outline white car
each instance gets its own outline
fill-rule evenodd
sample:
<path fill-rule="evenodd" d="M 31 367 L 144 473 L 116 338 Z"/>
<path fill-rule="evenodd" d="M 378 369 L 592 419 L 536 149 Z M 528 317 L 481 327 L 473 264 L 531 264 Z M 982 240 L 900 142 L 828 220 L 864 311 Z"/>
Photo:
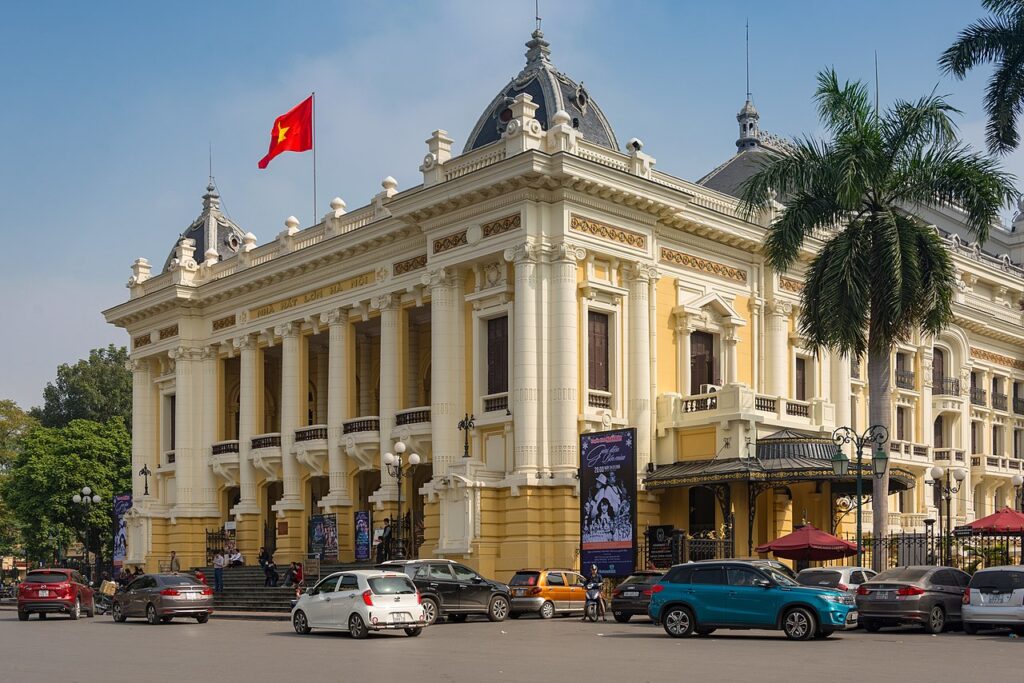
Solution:
<path fill-rule="evenodd" d="M 968 634 L 975 634 L 981 628 L 1010 627 L 1017 635 L 1024 635 L 1024 566 L 1015 565 L 988 568 L 977 571 L 971 579 L 962 601 L 962 612 L 964 631 Z"/>
<path fill-rule="evenodd" d="M 796 579 L 801 585 L 826 588 L 831 588 L 844 591 L 851 595 L 856 595 L 859 586 L 874 577 L 877 573 L 869 568 L 853 566 L 835 566 L 831 567 L 819 567 L 803 569 L 797 574 Z"/>
<path fill-rule="evenodd" d="M 299 598 L 292 610 L 291 616 L 294 629 L 298 634 L 307 634 L 314 628 L 348 631 L 353 638 L 364 638 L 372 631 L 403 629 L 408 636 L 418 636 L 428 623 L 416 587 L 405 574 L 378 570 L 355 570 L 331 574 L 319 582 Z"/>

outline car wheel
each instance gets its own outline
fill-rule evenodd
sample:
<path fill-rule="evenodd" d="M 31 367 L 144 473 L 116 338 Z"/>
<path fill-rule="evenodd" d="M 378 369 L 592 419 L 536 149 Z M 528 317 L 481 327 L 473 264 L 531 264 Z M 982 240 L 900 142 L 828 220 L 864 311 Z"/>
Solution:
<path fill-rule="evenodd" d="M 123 613 L 120 603 L 115 602 L 112 609 L 112 616 L 114 621 L 118 623 L 122 623 L 126 621 L 126 617 Z"/>
<path fill-rule="evenodd" d="M 146 616 L 148 624 L 155 625 L 161 623 L 155 607 L 153 604 L 149 604 L 146 609 Z"/>
<path fill-rule="evenodd" d="M 940 633 L 944 630 L 946 623 L 946 617 L 943 608 L 938 605 L 934 605 L 929 613 L 928 618 L 924 625 L 925 631 L 932 634 L 936 634 Z"/>
<path fill-rule="evenodd" d="M 354 639 L 365 639 L 368 635 L 368 631 L 362 618 L 359 614 L 352 614 L 349 620 L 348 628 L 351 636 Z"/>
<path fill-rule="evenodd" d="M 965 634 L 970 635 L 976 635 L 978 632 L 978 626 L 975 624 L 964 622 L 963 627 Z"/>
<path fill-rule="evenodd" d="M 161 616 L 160 619 L 161 623 L 171 623 L 173 617 L 169 616 Z"/>
<path fill-rule="evenodd" d="M 71 620 L 77 620 L 81 615 L 81 605 L 80 600 L 76 598 L 74 605 L 72 609 L 69 614 Z"/>
<path fill-rule="evenodd" d="M 552 618 L 555 614 L 555 609 L 553 603 L 549 601 L 545 601 L 542 605 L 539 611 L 540 618 L 544 619 L 548 619 Z"/>
<path fill-rule="evenodd" d="M 488 610 L 488 617 L 491 622 L 500 622 L 505 620 L 509 613 L 509 601 L 505 598 L 501 596 L 497 596 L 491 600 Z"/>
<path fill-rule="evenodd" d="M 628 613 L 617 612 L 612 614 L 616 622 L 621 623 L 628 623 L 630 620 L 632 615 Z"/>
<path fill-rule="evenodd" d="M 717 630 L 714 628 L 699 628 L 695 630 L 696 635 L 699 636 L 705 637 L 710 635 Z"/>
<path fill-rule="evenodd" d="M 416 637 L 420 635 L 423 631 L 422 627 L 412 627 L 404 629 L 407 636 L 412 637 Z"/>
<path fill-rule="evenodd" d="M 307 618 L 305 614 L 302 610 L 297 610 L 293 617 L 293 625 L 294 629 L 298 634 L 303 635 L 310 633 L 312 629 L 309 627 Z"/>
<path fill-rule="evenodd" d="M 815 635 L 817 628 L 816 621 L 814 616 L 808 609 L 801 607 L 797 607 L 790 610 L 784 615 L 783 622 L 783 630 L 787 638 L 791 640 L 807 640 Z"/>
<path fill-rule="evenodd" d="M 695 627 L 694 618 L 692 613 L 688 608 L 680 606 L 670 607 L 663 615 L 661 619 L 664 629 L 668 635 L 675 638 L 688 637 L 694 633 Z"/>
<path fill-rule="evenodd" d="M 865 619 L 861 622 L 863 627 L 867 632 L 874 633 L 879 631 L 881 627 L 881 623 L 874 619 Z"/>
<path fill-rule="evenodd" d="M 422 605 L 427 625 L 432 625 L 437 621 L 439 613 L 438 603 L 433 598 L 424 598 L 422 601 Z"/>
<path fill-rule="evenodd" d="M 200 624 L 204 624 L 208 622 L 209 618 L 209 614 L 202 614 L 196 616 L 196 621 Z"/>
<path fill-rule="evenodd" d="M 18 615 L 19 621 L 26 621 L 28 620 L 30 615 L 28 612 L 18 610 Z"/>

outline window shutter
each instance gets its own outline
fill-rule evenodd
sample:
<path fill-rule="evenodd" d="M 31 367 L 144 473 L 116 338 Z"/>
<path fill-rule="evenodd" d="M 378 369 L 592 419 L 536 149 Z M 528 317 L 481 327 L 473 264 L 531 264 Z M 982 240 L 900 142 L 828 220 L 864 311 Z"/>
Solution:
<path fill-rule="evenodd" d="M 609 391 L 610 381 L 609 383 L 608 315 L 592 311 L 588 315 L 589 388 L 601 391 Z"/>
<path fill-rule="evenodd" d="M 487 337 L 487 361 L 488 365 L 487 386 L 487 394 L 494 394 L 508 391 L 508 318 L 505 316 L 488 320 Z"/>

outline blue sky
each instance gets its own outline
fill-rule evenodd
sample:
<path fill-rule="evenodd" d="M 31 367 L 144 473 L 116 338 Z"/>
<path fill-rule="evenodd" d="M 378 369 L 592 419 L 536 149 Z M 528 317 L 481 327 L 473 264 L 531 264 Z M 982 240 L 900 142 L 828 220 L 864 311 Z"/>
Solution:
<path fill-rule="evenodd" d="M 533 1 L 491 2 L 465 0 L 286 2 L 12 2 L 0 27 L 0 131 L 4 131 L 0 164 L 0 292 L 0 398 L 12 398 L 25 408 L 38 403 L 58 364 L 86 356 L 90 347 L 127 342 L 127 335 L 103 322 L 100 311 L 125 299 L 131 261 L 145 255 L 158 270 L 179 233 L 199 214 L 207 173 L 208 143 L 213 144 L 214 170 L 229 215 L 264 242 L 275 236 L 290 213 L 308 226 L 311 214 L 310 155 L 279 156 L 265 172 L 257 170 L 273 120 L 313 90 L 317 90 L 319 214 L 326 213 L 331 196 L 342 196 L 351 210 L 366 203 L 389 174 L 404 188 L 417 184 L 425 140 L 435 128 L 447 129 L 460 147 L 483 108 L 523 63 L 524 43 L 533 27 Z M 935 60 L 962 27 L 984 14 L 978 3 L 963 0 L 826 2 L 615 2 L 608 0 L 543 0 L 541 10 L 555 65 L 585 86 L 607 114 L 621 142 L 640 136 L 661 169 L 692 181 L 734 153 L 735 114 L 744 100 L 744 21 L 751 18 L 751 84 L 764 129 L 787 136 L 815 132 L 817 123 L 810 99 L 817 70 L 832 65 L 845 78 L 873 78 L 873 50 L 879 51 L 882 101 L 922 96 L 937 86 L 964 114 L 959 123 L 964 137 L 980 145 L 984 124 L 980 106 L 987 69 L 960 83 L 940 76 Z M 1024 151 L 1005 158 L 1006 168 L 1024 178 Z"/>

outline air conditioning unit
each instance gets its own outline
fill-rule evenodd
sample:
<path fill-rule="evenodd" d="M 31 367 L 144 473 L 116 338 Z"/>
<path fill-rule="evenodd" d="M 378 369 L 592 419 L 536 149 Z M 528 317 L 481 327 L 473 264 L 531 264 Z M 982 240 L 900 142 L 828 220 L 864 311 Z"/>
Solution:
<path fill-rule="evenodd" d="M 700 387 L 700 394 L 708 394 L 715 393 L 721 390 L 721 386 L 713 384 L 701 384 Z"/>

